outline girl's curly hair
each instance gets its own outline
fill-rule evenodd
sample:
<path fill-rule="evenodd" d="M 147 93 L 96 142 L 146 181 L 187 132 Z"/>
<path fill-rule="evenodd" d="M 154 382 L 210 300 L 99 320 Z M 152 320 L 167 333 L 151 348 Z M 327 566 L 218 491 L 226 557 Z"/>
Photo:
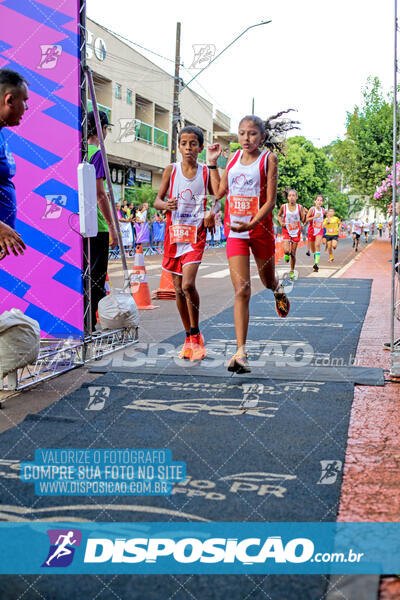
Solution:
<path fill-rule="evenodd" d="M 265 137 L 263 144 L 263 146 L 272 151 L 282 152 L 283 147 L 287 132 L 295 129 L 299 129 L 300 122 L 287 118 L 280 118 L 284 115 L 295 110 L 296 109 L 287 109 L 269 117 L 268 119 L 264 121 L 260 117 L 253 115 L 248 115 L 242 118 L 239 124 L 239 127 L 243 121 L 248 120 L 252 121 Z"/>

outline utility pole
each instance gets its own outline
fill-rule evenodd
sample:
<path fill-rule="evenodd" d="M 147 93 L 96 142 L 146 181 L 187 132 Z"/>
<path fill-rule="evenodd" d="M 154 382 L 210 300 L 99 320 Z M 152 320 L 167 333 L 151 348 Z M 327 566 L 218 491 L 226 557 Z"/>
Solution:
<path fill-rule="evenodd" d="M 179 96 L 180 79 L 179 75 L 180 63 L 180 49 L 181 27 L 181 23 L 177 21 L 176 36 L 175 68 L 174 87 L 173 102 L 172 125 L 171 150 L 171 161 L 172 163 L 176 162 L 177 150 L 177 126 L 180 119 Z"/>
<path fill-rule="evenodd" d="M 251 114 L 253 115 L 255 114 L 254 109 L 255 111 L 254 104 L 254 96 L 252 99 L 252 109 Z"/>
<path fill-rule="evenodd" d="M 398 71 L 398 49 L 397 36 L 399 29 L 397 0 L 394 0 L 394 60 L 393 71 L 394 75 L 393 102 L 393 147 L 392 188 L 392 278 L 391 301 L 391 321 L 390 325 L 391 339 L 391 361 L 390 376 L 399 377 L 400 373 L 400 355 L 397 344 L 395 344 L 395 321 L 398 314 L 398 274 L 396 270 L 396 248 L 398 241 L 397 218 L 397 142 L 398 120 L 398 79 L 397 75 Z"/>

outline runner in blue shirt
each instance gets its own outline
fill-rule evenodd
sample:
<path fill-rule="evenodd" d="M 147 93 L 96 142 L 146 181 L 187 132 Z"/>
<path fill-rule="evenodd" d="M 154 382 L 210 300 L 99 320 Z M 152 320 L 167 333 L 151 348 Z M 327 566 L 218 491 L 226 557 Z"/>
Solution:
<path fill-rule="evenodd" d="M 15 162 L 7 143 L 3 131 L 4 126 L 10 127 L 19 125 L 22 117 L 27 108 L 28 92 L 27 82 L 20 74 L 9 69 L 0 69 L 0 259 L 11 252 L 15 255 L 22 254 L 25 247 L 18 233 L 14 231 L 15 227 L 17 209 L 15 188 L 12 179 L 15 174 Z"/>

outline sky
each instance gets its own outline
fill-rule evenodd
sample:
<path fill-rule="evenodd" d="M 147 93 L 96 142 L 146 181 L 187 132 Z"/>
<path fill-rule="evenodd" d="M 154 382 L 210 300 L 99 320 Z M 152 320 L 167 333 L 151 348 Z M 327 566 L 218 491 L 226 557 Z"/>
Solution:
<path fill-rule="evenodd" d="M 214 0 L 168 2 L 156 0 L 141 2 L 128 0 L 87 0 L 87 15 L 99 23 L 137 43 L 173 60 L 175 55 L 176 22 L 181 21 L 181 61 L 188 70 L 180 70 L 186 84 L 199 70 L 189 68 L 194 60 L 193 44 L 213 44 L 217 54 L 248 26 L 271 18 L 271 23 L 252 29 L 245 34 L 194 81 L 191 87 L 210 101 L 231 118 L 231 130 L 236 131 L 240 118 L 251 112 L 253 96 L 255 104 L 255 114 L 264 118 L 287 108 L 296 108 L 295 118 L 301 122 L 301 133 L 317 146 L 322 146 L 345 134 L 346 113 L 362 100 L 361 91 L 369 76 L 379 76 L 385 90 L 389 92 L 393 85 L 393 38 L 394 0 L 384 0 L 379 4 L 374 0 L 251 0 L 245 2 L 218 2 Z M 139 50 L 151 60 L 172 74 L 173 63 Z"/>

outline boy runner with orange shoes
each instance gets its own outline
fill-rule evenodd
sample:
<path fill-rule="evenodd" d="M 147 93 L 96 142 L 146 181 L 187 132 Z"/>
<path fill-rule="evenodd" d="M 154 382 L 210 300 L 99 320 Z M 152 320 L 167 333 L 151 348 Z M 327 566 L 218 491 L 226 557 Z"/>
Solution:
<path fill-rule="evenodd" d="M 207 151 L 207 160 L 208 166 L 199 164 L 196 159 L 203 149 L 204 141 L 203 132 L 198 127 L 188 126 L 179 131 L 178 146 L 183 161 L 168 165 L 164 171 L 160 188 L 153 206 L 158 210 L 167 210 L 167 217 L 162 268 L 171 273 L 176 293 L 176 303 L 186 334 L 184 345 L 179 355 L 180 359 L 190 359 L 192 362 L 206 358 L 206 350 L 203 337 L 199 329 L 199 295 L 195 285 L 197 273 L 204 253 L 207 229 L 213 231 L 215 224 L 215 215 L 219 209 L 219 202 L 214 204 L 207 215 L 206 212 L 208 191 L 214 196 L 218 191 L 220 178 L 216 162 L 222 150 L 219 144 L 209 145 Z M 168 200 L 164 200 L 168 192 Z"/>

